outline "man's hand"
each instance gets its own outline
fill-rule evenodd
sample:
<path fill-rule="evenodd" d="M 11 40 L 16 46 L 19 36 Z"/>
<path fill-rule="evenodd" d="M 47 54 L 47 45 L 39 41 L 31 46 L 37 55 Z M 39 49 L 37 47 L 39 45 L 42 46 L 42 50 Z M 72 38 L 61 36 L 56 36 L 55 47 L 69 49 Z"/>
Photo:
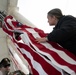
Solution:
<path fill-rule="evenodd" d="M 36 40 L 39 44 L 40 43 L 48 41 L 48 39 L 46 37 L 40 38 L 37 37 Z"/>

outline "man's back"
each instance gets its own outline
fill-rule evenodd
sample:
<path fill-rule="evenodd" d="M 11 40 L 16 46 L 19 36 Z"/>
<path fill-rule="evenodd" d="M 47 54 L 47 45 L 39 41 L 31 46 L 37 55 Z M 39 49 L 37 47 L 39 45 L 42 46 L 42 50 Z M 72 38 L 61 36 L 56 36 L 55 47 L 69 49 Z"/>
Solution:
<path fill-rule="evenodd" d="M 58 25 L 60 25 L 58 28 L 61 29 L 63 33 L 61 33 L 62 34 L 62 36 L 60 35 L 62 37 L 62 39 L 61 39 L 62 41 L 58 43 L 63 47 L 71 52 L 76 55 L 76 18 L 72 16 L 65 16 L 62 18 L 62 20 L 59 21 Z M 64 36 L 62 37 L 62 36 Z M 65 34 L 64 34 L 65 33 Z M 63 38 L 64 37 L 64 38 Z"/>

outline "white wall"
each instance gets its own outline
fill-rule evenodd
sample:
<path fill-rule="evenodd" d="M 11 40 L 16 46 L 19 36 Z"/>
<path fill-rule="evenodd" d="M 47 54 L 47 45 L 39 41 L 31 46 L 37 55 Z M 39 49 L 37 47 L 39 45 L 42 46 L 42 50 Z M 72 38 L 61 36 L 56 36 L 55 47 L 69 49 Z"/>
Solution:
<path fill-rule="evenodd" d="M 0 28 L 0 60 L 1 60 L 6 57 L 9 57 L 7 44 L 6 41 L 7 43 L 6 39 L 6 35 L 4 31 L 3 32 L 2 28 Z"/>
<path fill-rule="evenodd" d="M 5 57 L 8 57 L 8 51 L 6 50 L 8 50 L 6 42 L 6 35 L 2 29 L 1 27 L 0 30 L 0 60 Z M 7 11 L 7 2 L 8 4 L 7 0 L 0 0 L 0 11 Z"/>

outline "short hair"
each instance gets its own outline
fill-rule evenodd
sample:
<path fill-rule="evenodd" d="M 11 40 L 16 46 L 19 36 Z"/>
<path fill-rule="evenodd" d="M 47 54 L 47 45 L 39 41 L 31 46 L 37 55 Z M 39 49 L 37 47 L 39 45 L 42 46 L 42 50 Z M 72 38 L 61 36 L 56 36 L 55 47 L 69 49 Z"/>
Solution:
<path fill-rule="evenodd" d="M 6 58 L 3 58 L 0 63 L 0 67 L 3 67 L 10 66 L 10 59 Z"/>
<path fill-rule="evenodd" d="M 54 16 L 58 19 L 61 19 L 59 18 L 63 16 L 62 11 L 58 8 L 56 8 L 51 10 L 47 13 L 49 17 L 50 16 Z"/>

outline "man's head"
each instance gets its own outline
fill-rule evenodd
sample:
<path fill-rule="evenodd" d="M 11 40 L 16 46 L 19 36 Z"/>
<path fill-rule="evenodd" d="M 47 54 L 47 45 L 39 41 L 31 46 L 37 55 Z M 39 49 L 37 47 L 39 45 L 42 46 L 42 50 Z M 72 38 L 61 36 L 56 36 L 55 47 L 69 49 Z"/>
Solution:
<path fill-rule="evenodd" d="M 57 8 L 50 10 L 47 14 L 47 16 L 49 25 L 56 25 L 59 19 L 63 16 L 62 11 L 58 8 Z"/>
<path fill-rule="evenodd" d="M 10 70 L 10 60 L 7 58 L 3 58 L 1 61 L 0 66 L 1 64 L 1 66 L 5 72 L 9 72 Z"/>

